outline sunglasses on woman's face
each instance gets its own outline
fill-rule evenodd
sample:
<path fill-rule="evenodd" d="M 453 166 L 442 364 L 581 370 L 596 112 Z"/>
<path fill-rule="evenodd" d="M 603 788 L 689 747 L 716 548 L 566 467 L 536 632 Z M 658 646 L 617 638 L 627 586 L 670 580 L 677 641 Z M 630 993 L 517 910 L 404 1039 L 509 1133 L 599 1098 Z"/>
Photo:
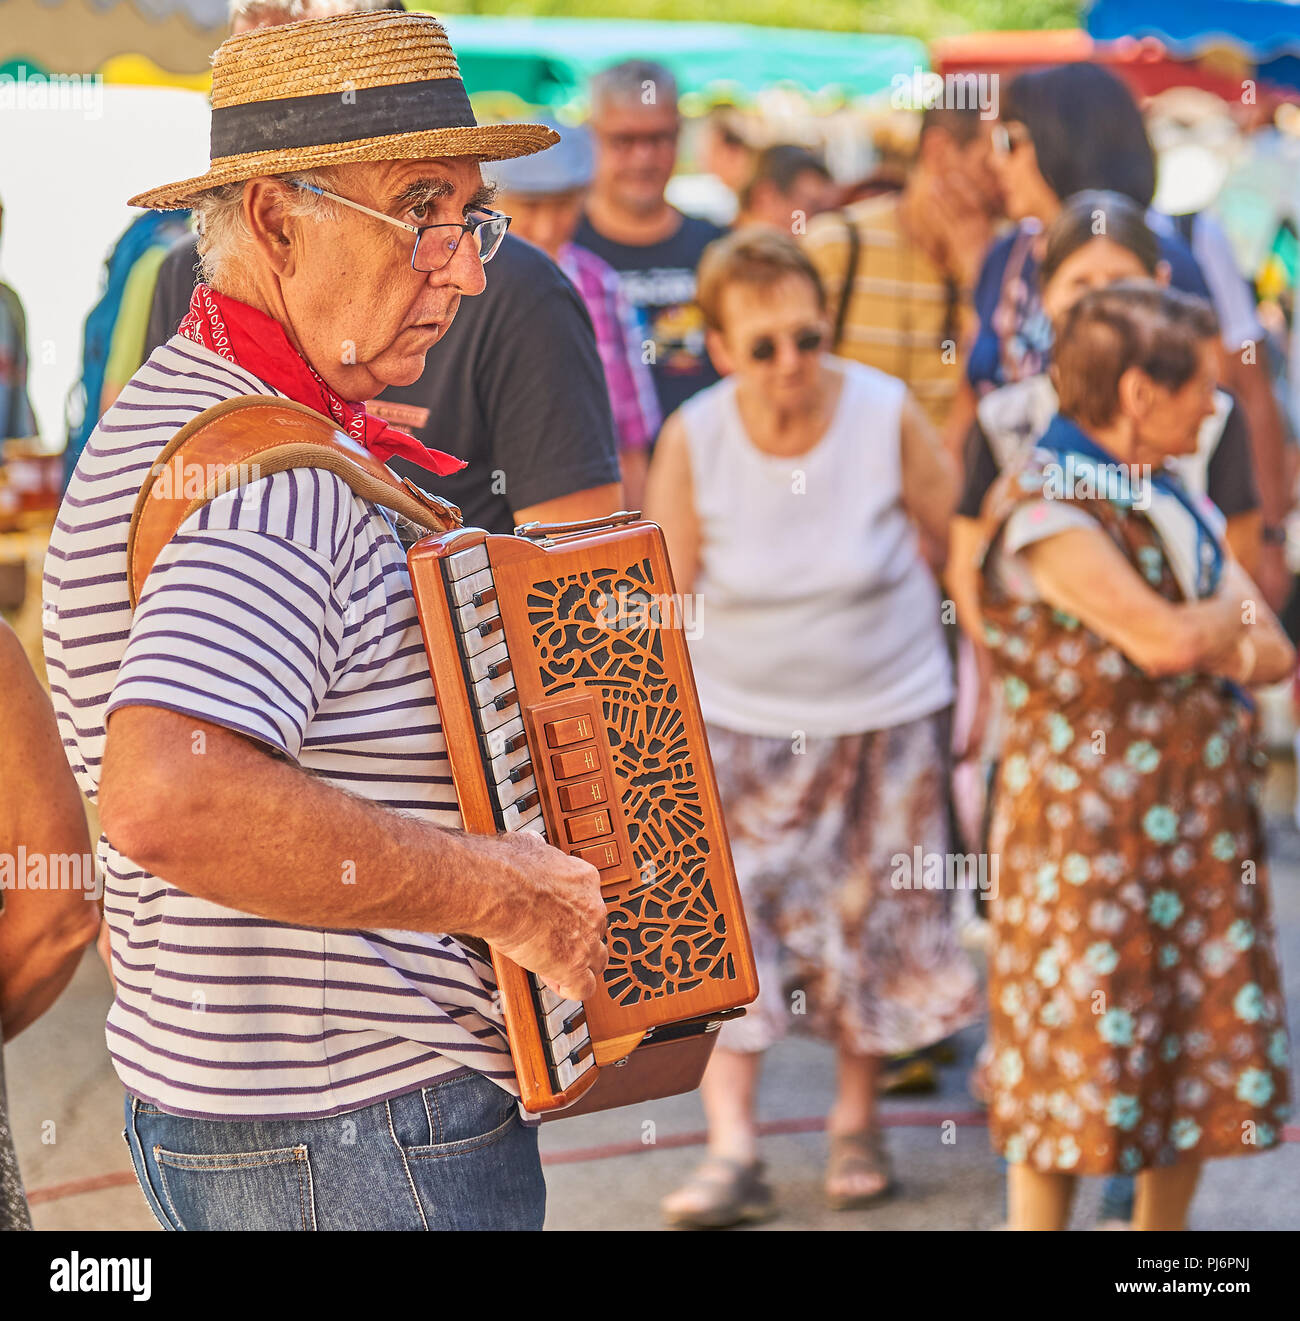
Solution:
<path fill-rule="evenodd" d="M 816 328 L 807 328 L 794 333 L 793 340 L 797 352 L 804 355 L 816 352 L 821 348 L 824 340 L 824 332 Z M 750 355 L 753 361 L 764 362 L 772 360 L 776 353 L 776 340 L 771 336 L 761 336 L 750 345 Z"/>

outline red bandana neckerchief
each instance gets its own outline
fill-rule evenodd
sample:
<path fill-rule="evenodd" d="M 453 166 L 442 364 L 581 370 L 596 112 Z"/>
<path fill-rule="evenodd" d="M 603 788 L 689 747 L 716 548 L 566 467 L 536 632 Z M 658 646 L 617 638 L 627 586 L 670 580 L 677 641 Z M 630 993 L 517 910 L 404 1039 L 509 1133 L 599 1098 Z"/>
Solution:
<path fill-rule="evenodd" d="M 240 366 L 291 399 L 333 419 L 338 427 L 381 461 L 397 455 L 441 476 L 457 472 L 467 463 L 451 455 L 427 447 L 408 434 L 367 413 L 363 404 L 341 399 L 293 347 L 280 324 L 270 316 L 242 302 L 213 291 L 207 284 L 199 284 L 194 291 L 188 313 L 180 324 L 178 333 Z"/>

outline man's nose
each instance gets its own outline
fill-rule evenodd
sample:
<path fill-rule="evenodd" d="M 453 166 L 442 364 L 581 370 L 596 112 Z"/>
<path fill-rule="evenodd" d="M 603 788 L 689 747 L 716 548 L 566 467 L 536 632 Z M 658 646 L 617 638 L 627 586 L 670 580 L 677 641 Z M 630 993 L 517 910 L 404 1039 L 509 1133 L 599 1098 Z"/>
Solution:
<path fill-rule="evenodd" d="M 487 286 L 484 266 L 479 254 L 478 246 L 471 235 L 466 233 L 462 237 L 446 267 L 434 274 L 447 276 L 453 287 L 463 296 L 475 296 L 482 293 Z"/>

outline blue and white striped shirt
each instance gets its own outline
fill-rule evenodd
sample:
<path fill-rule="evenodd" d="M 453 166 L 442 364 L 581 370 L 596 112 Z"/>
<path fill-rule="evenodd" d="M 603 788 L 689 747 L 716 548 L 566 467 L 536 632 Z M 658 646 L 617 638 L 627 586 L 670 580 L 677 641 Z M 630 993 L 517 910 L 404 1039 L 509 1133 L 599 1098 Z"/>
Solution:
<path fill-rule="evenodd" d="M 191 341 L 174 336 L 141 367 L 92 435 L 79 461 L 52 536 L 45 574 L 45 650 L 54 702 L 66 751 L 83 791 L 96 797 L 109 713 L 131 704 L 167 708 L 237 731 L 341 789 L 441 826 L 461 824 L 404 555 L 386 514 L 358 498 L 335 475 L 309 468 L 279 473 L 218 497 L 186 522 L 155 563 L 133 619 L 128 602 L 126 538 L 137 491 L 164 444 L 197 413 L 230 396 L 278 393 L 247 372 Z M 393 930 L 338 932 L 267 921 L 191 896 L 135 865 L 102 836 L 99 842 L 117 993 L 106 1024 L 110 1052 L 127 1090 L 171 1113 L 214 1118 L 322 1117 L 352 1110 L 470 1067 L 517 1094 L 489 964 L 451 937 Z M 339 859 L 341 884 L 350 863 L 364 882 L 366 859 Z"/>

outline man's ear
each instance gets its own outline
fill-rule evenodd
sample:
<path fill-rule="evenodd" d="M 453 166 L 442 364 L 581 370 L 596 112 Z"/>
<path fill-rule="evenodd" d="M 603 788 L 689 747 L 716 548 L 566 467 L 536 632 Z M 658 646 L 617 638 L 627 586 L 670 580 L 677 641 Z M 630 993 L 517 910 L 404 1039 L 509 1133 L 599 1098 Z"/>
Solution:
<path fill-rule="evenodd" d="M 251 180 L 245 186 L 242 201 L 244 217 L 255 248 L 263 260 L 276 275 L 284 277 L 292 274 L 297 254 L 293 241 L 295 226 L 284 207 L 284 183 L 264 177 Z"/>
<path fill-rule="evenodd" d="M 735 361 L 728 349 L 723 334 L 711 328 L 706 331 L 706 346 L 709 357 L 714 367 L 720 375 L 725 376 L 731 374 L 735 369 Z"/>

